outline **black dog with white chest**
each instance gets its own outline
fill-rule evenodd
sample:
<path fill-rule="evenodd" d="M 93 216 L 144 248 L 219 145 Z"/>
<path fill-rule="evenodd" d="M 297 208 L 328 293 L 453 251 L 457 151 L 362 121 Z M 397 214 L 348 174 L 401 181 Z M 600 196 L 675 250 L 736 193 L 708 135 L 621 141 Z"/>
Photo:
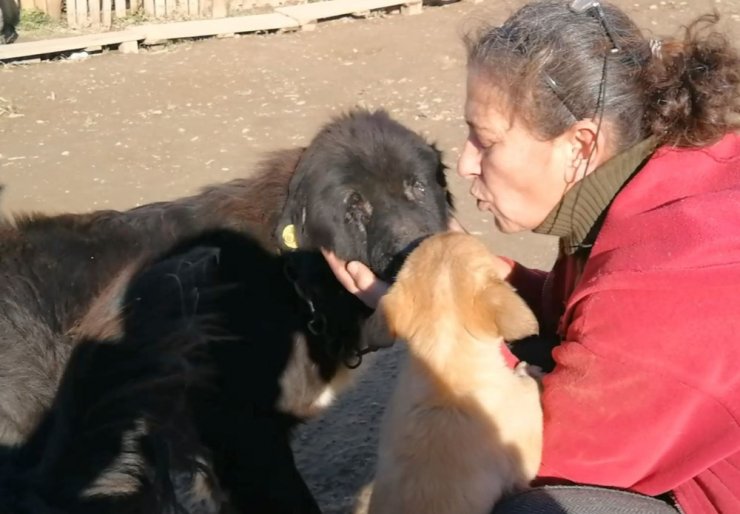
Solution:
<path fill-rule="evenodd" d="M 31 262 L 53 251 L 80 255 L 79 240 L 90 246 L 90 238 L 75 237 L 75 221 L 35 218 L 16 227 L 0 227 L 0 274 L 13 279 L 11 286 L 0 287 L 0 298 L 6 305 L 31 302 L 17 291 L 35 292 L 44 311 L 36 311 L 30 306 L 0 313 L 0 326 L 14 329 L 0 336 L 0 358 L 9 374 L 0 378 L 0 399 L 0 426 L 14 427 L 1 415 L 7 411 L 25 422 L 0 452 L 0 510 L 14 514 L 63 512 L 312 513 L 320 511 L 295 467 L 289 437 L 297 423 L 323 410 L 346 381 L 373 338 L 363 327 L 370 311 L 337 282 L 317 249 L 328 248 L 344 259 L 365 261 L 379 276 L 391 280 L 406 254 L 424 237 L 446 229 L 450 206 L 440 154 L 422 139 L 381 112 L 356 111 L 326 124 L 306 150 L 278 155 L 255 179 L 213 188 L 191 198 L 157 205 L 150 217 L 162 220 L 173 240 L 166 252 L 128 251 L 126 259 L 115 253 L 109 240 L 96 241 L 103 264 L 93 280 L 68 259 L 45 278 Z M 135 216 L 121 212 L 113 224 L 135 242 L 160 241 L 145 208 Z M 22 378 L 33 374 L 37 413 L 24 415 L 17 398 L 34 395 Z M 61 287 L 65 276 L 77 278 L 78 309 L 70 309 Z M 58 379 L 38 380 L 49 368 L 62 369 Z"/>

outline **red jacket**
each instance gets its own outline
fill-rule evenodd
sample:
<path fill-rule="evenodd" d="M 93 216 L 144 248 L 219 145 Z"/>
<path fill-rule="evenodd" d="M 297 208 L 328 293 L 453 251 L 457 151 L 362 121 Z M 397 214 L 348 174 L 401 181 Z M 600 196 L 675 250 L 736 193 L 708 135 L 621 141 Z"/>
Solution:
<path fill-rule="evenodd" d="M 562 342 L 552 353 L 557 366 L 544 380 L 544 453 L 539 477 L 622 488 L 654 496 L 672 490 L 679 504 L 686 513 L 740 513 L 740 136 L 730 135 L 707 149 L 660 149 L 614 199 L 577 284 L 573 257 L 561 258 L 550 275 L 516 266 L 510 281 L 525 295 L 534 290 L 541 294 L 545 279 L 556 287 L 542 297 L 538 314 L 544 322 L 555 314 Z"/>

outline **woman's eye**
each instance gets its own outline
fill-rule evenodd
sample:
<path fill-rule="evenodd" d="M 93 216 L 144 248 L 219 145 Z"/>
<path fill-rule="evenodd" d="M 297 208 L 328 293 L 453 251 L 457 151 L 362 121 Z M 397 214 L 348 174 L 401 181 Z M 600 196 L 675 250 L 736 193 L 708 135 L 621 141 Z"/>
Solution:
<path fill-rule="evenodd" d="M 471 131 L 469 138 L 471 142 L 476 148 L 484 150 L 490 148 L 494 144 L 486 140 L 483 140 L 479 137 L 473 132 Z"/>
<path fill-rule="evenodd" d="M 488 140 L 479 140 L 480 144 L 480 148 L 484 149 L 485 150 L 491 149 L 496 143 L 494 141 Z"/>

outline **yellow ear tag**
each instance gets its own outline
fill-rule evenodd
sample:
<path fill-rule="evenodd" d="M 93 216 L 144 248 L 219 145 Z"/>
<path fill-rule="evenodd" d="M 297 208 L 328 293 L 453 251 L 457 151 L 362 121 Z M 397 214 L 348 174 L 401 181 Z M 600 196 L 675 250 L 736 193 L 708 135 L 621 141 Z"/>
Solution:
<path fill-rule="evenodd" d="M 286 247 L 293 249 L 297 249 L 298 247 L 296 237 L 296 233 L 294 224 L 290 224 L 285 226 L 282 232 L 282 240 Z"/>

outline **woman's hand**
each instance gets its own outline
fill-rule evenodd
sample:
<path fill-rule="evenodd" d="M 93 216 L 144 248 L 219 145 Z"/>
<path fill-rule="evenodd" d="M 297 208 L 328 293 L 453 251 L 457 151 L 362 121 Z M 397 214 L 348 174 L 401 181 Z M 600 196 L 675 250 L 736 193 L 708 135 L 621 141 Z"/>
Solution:
<path fill-rule="evenodd" d="M 359 261 L 348 262 L 340 259 L 332 251 L 321 249 L 322 253 L 330 268 L 338 280 L 348 291 L 356 296 L 369 307 L 373 309 L 377 308 L 379 301 L 389 288 L 389 284 L 377 278 L 369 268 Z M 467 231 L 453 216 L 448 223 L 448 231 L 467 233 Z M 511 270 L 511 263 L 500 259 L 501 277 L 505 277 Z"/>
<path fill-rule="evenodd" d="M 332 252 L 322 248 L 322 253 L 332 271 L 338 280 L 348 291 L 356 296 L 369 307 L 375 310 L 381 298 L 387 291 L 390 286 L 385 282 L 377 278 L 371 270 L 361 262 L 357 261 L 348 262 L 340 259 Z"/>

